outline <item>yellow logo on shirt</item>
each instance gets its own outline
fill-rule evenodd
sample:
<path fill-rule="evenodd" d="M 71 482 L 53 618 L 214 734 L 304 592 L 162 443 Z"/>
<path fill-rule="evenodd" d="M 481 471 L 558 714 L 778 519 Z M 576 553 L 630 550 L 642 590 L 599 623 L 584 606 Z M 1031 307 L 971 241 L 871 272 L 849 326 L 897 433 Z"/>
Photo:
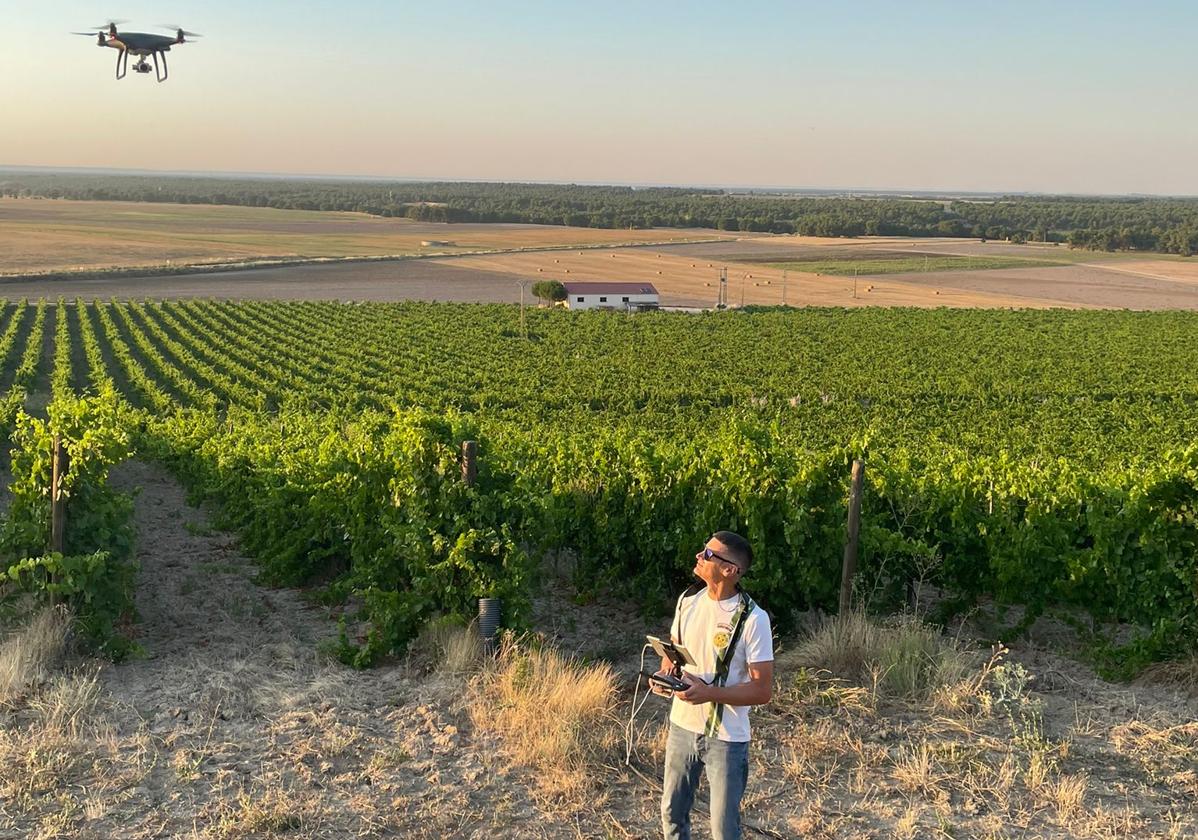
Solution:
<path fill-rule="evenodd" d="M 730 640 L 729 633 L 724 630 L 717 630 L 713 637 L 713 644 L 716 649 L 721 651 L 726 648 Z"/>

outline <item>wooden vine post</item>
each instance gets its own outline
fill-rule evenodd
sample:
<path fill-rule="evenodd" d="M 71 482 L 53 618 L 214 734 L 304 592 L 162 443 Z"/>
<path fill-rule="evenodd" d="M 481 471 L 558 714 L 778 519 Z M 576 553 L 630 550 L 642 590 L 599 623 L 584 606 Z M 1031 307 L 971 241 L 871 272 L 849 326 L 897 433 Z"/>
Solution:
<path fill-rule="evenodd" d="M 843 558 L 839 610 L 842 615 L 851 608 L 853 582 L 856 573 L 861 502 L 862 497 L 864 464 L 862 460 L 853 460 L 847 527 L 847 535 Z"/>
<path fill-rule="evenodd" d="M 55 434 L 53 440 L 52 459 L 50 551 L 60 553 L 64 551 L 64 541 L 66 509 L 64 487 L 65 477 L 69 469 L 69 455 L 62 445 L 61 435 Z"/>
<path fill-rule="evenodd" d="M 65 478 L 69 468 L 69 455 L 62 445 L 61 435 L 55 434 L 52 446 L 51 507 L 51 528 L 49 549 L 51 553 L 63 554 L 64 544 L 66 506 L 64 488 Z M 59 604 L 60 598 L 55 594 L 51 594 L 51 604 Z M 50 583 L 56 582 L 52 574 Z"/>
<path fill-rule="evenodd" d="M 466 485 L 472 487 L 476 483 L 477 477 L 477 441 L 466 440 L 462 442 L 461 451 L 461 462 L 462 478 Z"/>

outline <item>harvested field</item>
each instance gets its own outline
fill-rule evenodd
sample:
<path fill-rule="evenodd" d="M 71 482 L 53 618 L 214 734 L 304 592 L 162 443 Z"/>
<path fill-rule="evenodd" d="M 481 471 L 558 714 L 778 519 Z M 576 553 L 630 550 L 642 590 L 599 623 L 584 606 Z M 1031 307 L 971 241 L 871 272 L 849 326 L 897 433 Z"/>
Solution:
<path fill-rule="evenodd" d="M 1198 309 L 1198 261 L 1167 257 L 1073 251 L 1066 247 L 939 238 L 817 238 L 695 230 L 606 230 L 528 225 L 431 224 L 350 213 L 293 211 L 243 207 L 0 199 L 0 274 L 125 266 L 203 263 L 278 258 L 415 255 L 428 259 L 267 268 L 248 271 L 132 277 L 88 277 L 0 282 L 0 295 L 10 299 L 48 295 L 85 298 L 196 297 L 280 299 L 519 301 L 521 281 L 548 279 L 652 282 L 666 306 L 711 307 L 717 302 L 720 268 L 728 268 L 727 302 L 731 305 L 1023 307 L 1086 307 L 1146 309 Z"/>
<path fill-rule="evenodd" d="M 1169 279 L 1168 275 L 1126 270 L 1124 262 L 1117 265 L 1076 265 L 1057 267 L 931 273 L 896 274 L 887 277 L 888 281 L 905 286 L 913 294 L 919 294 L 914 290 L 940 291 L 942 296 L 957 294 L 986 294 L 1019 302 L 1007 305 L 1149 310 L 1198 309 L 1198 279 L 1183 279 L 1175 268 L 1171 271 L 1177 279 Z M 1185 264 L 1164 263 L 1165 266 L 1190 267 Z"/>
<path fill-rule="evenodd" d="M 769 267 L 843 276 L 873 276 L 916 272 L 979 271 L 1026 267 L 1049 267 L 1067 264 L 1057 261 L 995 256 L 976 257 L 925 253 L 906 253 L 870 251 L 864 253 L 863 258 L 812 258 L 768 263 Z"/>
<path fill-rule="evenodd" d="M 1144 254 L 1117 252 L 1113 253 L 1071 249 L 1067 246 L 1041 243 L 1014 244 L 1006 242 L 956 238 L 864 237 L 854 238 L 823 238 L 750 234 L 734 241 L 695 243 L 661 246 L 660 251 L 717 260 L 764 263 L 797 260 L 898 258 L 903 256 L 928 255 L 1011 258 L 1066 263 L 1093 263 L 1100 264 L 1144 261 Z M 1186 264 L 1186 258 L 1154 253 L 1152 261 L 1168 264 Z"/>
<path fill-rule="evenodd" d="M 932 251 L 935 246 L 971 241 L 967 240 L 920 239 L 896 237 L 864 237 L 856 239 L 757 234 L 745 234 L 736 239 L 726 242 L 706 242 L 661 246 L 656 250 L 690 257 L 705 258 L 709 261 L 768 262 L 810 258 L 859 258 L 867 251 Z"/>
<path fill-rule="evenodd" d="M 744 304 L 778 305 L 783 302 L 783 270 L 761 266 L 682 257 L 671 249 L 643 248 L 540 252 L 451 258 L 302 266 L 184 275 L 0 281 L 0 296 L 11 300 L 47 296 L 89 299 L 183 298 L 349 300 L 391 301 L 410 300 L 518 302 L 521 281 L 526 281 L 526 301 L 533 302 L 527 287 L 538 279 L 581 280 L 626 280 L 654 283 L 666 306 L 711 307 L 717 300 L 719 267 L 729 267 L 728 302 L 733 306 Z M 1198 270 L 1198 264 L 1164 261 L 974 271 L 915 273 L 857 278 L 855 299 L 853 277 L 787 271 L 784 301 L 800 306 L 859 306 L 1198 309 L 1198 281 L 1185 278 L 1184 272 Z"/>
<path fill-rule="evenodd" d="M 0 280 L 0 297 L 11 300 L 61 295 L 69 299 L 182 299 L 191 298 L 289 300 L 346 300 L 391 301 L 414 300 L 472 302 L 514 302 L 520 300 L 520 287 L 511 274 L 455 268 L 433 260 L 409 260 L 329 265 L 311 265 L 209 273 L 136 277 L 113 277 L 43 280 Z"/>
<path fill-rule="evenodd" d="M 858 280 L 854 298 L 854 278 L 790 271 L 759 265 L 721 263 L 718 259 L 684 256 L 657 247 L 595 251 L 491 255 L 441 260 L 437 262 L 461 269 L 477 269 L 525 278 L 587 281 L 610 280 L 651 282 L 660 293 L 663 306 L 714 307 L 718 296 L 720 267 L 728 267 L 728 302 L 730 306 L 749 305 L 855 306 L 859 305 L 988 307 L 1041 306 L 1063 305 L 1059 302 L 976 289 L 939 288 L 894 281 L 899 275 L 882 280 Z"/>
<path fill-rule="evenodd" d="M 681 241 L 732 235 L 714 231 L 668 229 L 616 230 L 517 224 L 440 224 L 371 216 L 359 213 L 280 210 L 270 208 L 26 199 L 0 199 L 0 275 L 85 269 L 242 261 L 263 258 L 330 257 L 462 253 L 483 250 Z"/>
<path fill-rule="evenodd" d="M 1178 259 L 1160 260 L 1146 260 L 1130 259 L 1117 264 L 1103 263 L 1092 266 L 1132 276 L 1178 283 L 1198 283 L 1198 259 L 1182 260 Z"/>
<path fill-rule="evenodd" d="M 964 240 L 863 240 L 853 245 L 844 240 L 807 241 L 793 237 L 760 236 L 724 242 L 572 252 L 483 255 L 437 261 L 443 264 L 539 279 L 653 282 L 666 306 L 713 306 L 717 298 L 720 268 L 728 268 L 728 304 L 733 305 L 862 306 L 971 307 L 1181 309 L 1198 309 L 1198 262 L 1164 259 L 1143 262 L 1128 255 L 1109 255 L 1024 245 L 997 246 Z M 923 263 L 931 265 L 957 257 L 967 265 L 973 259 L 1007 265 L 1026 260 L 1028 267 L 894 273 L 870 276 L 863 271 L 855 282 L 846 266 Z M 781 260 L 798 267 L 809 261 L 810 272 L 776 267 Z"/>

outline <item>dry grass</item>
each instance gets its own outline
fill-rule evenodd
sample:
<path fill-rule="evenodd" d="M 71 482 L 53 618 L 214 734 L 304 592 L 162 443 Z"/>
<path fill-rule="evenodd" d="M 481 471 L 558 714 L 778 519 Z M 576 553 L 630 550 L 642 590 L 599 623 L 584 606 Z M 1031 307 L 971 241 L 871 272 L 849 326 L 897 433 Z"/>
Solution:
<path fill-rule="evenodd" d="M 0 646 L 0 705 L 9 705 L 20 700 L 28 691 L 45 681 L 63 655 L 66 645 L 71 623 L 70 615 L 64 610 L 57 608 L 45 608 L 36 614 L 27 625 L 11 635 Z"/>
<path fill-rule="evenodd" d="M 479 729 L 500 735 L 506 752 L 519 763 L 534 769 L 540 793 L 580 804 L 585 796 L 596 805 L 594 790 L 589 785 L 595 766 L 611 755 L 618 741 L 619 724 L 615 718 L 616 689 L 614 672 L 607 663 L 588 665 L 525 639 L 505 638 L 495 664 L 489 666 L 473 681 L 470 716 Z"/>
<path fill-rule="evenodd" d="M 1114 726 L 1092 717 L 1082 729 L 1071 725 L 1079 711 L 1035 690 L 1036 678 L 1020 661 L 1003 661 L 1009 651 L 997 647 L 988 659 L 908 618 L 880 624 L 858 615 L 829 620 L 778 658 L 781 683 L 770 706 L 758 714 L 757 737 L 777 742 L 764 776 L 780 780 L 799 802 L 819 804 L 775 824 L 821 836 L 929 838 L 933 837 L 1174 838 L 1198 836 L 1198 821 L 1193 804 L 1198 794 L 1198 724 L 1166 716 L 1154 724 L 1126 710 L 1114 716 Z"/>
<path fill-rule="evenodd" d="M 476 671 L 483 661 L 483 646 L 475 623 L 464 626 L 454 620 L 436 620 L 428 623 L 410 647 L 408 653 L 408 664 L 416 670 L 430 672 L 435 670 L 450 674 L 458 675 Z"/>
<path fill-rule="evenodd" d="M 262 790 L 245 789 L 225 800 L 226 806 L 215 823 L 210 835 L 221 840 L 234 840 L 248 836 L 272 836 L 302 830 L 314 811 L 314 806 L 307 797 L 297 792 L 273 787 Z"/>
<path fill-rule="evenodd" d="M 1198 694 L 1198 653 L 1186 659 L 1153 664 L 1144 670 L 1140 676 L 1141 682 L 1162 684 L 1174 686 L 1191 694 Z"/>
<path fill-rule="evenodd" d="M 1110 735 L 1113 746 L 1118 753 L 1132 759 L 1140 766 L 1153 782 L 1167 785 L 1175 791 L 1183 792 L 1191 798 L 1198 797 L 1198 722 L 1189 722 L 1159 727 L 1144 721 L 1130 721 L 1114 727 Z"/>
<path fill-rule="evenodd" d="M 903 616 L 884 624 L 872 621 L 860 613 L 851 612 L 826 619 L 816 630 L 797 644 L 776 666 L 780 672 L 802 673 L 801 668 L 815 668 L 854 685 L 866 688 L 876 697 L 924 702 L 948 690 L 957 696 L 952 702 L 962 703 L 961 695 L 981 688 L 974 677 L 982 664 L 982 657 L 912 616 Z"/>
<path fill-rule="evenodd" d="M 140 729 L 121 737 L 110 721 L 112 713 L 93 667 L 75 672 L 52 674 L 36 687 L 29 689 L 16 706 L 9 705 L 9 714 L 0 718 L 0 800 L 8 805 L 9 815 L 24 815 L 27 827 L 33 826 L 32 836 L 47 837 L 74 836 L 73 825 L 86 814 L 101 812 L 105 803 L 139 781 L 148 773 L 146 736 Z M 33 624 L 43 633 L 47 625 L 41 617 Z M 5 826 L 4 814 L 0 813 L 0 830 Z M 83 800 L 76 793 L 80 791 L 87 795 Z"/>

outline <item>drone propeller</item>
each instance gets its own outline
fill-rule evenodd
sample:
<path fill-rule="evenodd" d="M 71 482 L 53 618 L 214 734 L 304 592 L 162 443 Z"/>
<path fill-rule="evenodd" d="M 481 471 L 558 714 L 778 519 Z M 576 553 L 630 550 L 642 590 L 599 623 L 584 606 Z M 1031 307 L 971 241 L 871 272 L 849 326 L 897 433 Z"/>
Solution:
<path fill-rule="evenodd" d="M 98 46 L 109 46 L 108 41 L 106 37 L 106 33 L 103 31 L 94 32 L 72 32 L 72 34 L 95 38 Z"/>
<path fill-rule="evenodd" d="M 176 25 L 166 24 L 160 24 L 156 27 L 174 31 L 175 31 L 177 36 L 181 38 L 183 37 L 194 38 L 203 37 L 201 34 L 193 32 L 187 31 Z"/>

